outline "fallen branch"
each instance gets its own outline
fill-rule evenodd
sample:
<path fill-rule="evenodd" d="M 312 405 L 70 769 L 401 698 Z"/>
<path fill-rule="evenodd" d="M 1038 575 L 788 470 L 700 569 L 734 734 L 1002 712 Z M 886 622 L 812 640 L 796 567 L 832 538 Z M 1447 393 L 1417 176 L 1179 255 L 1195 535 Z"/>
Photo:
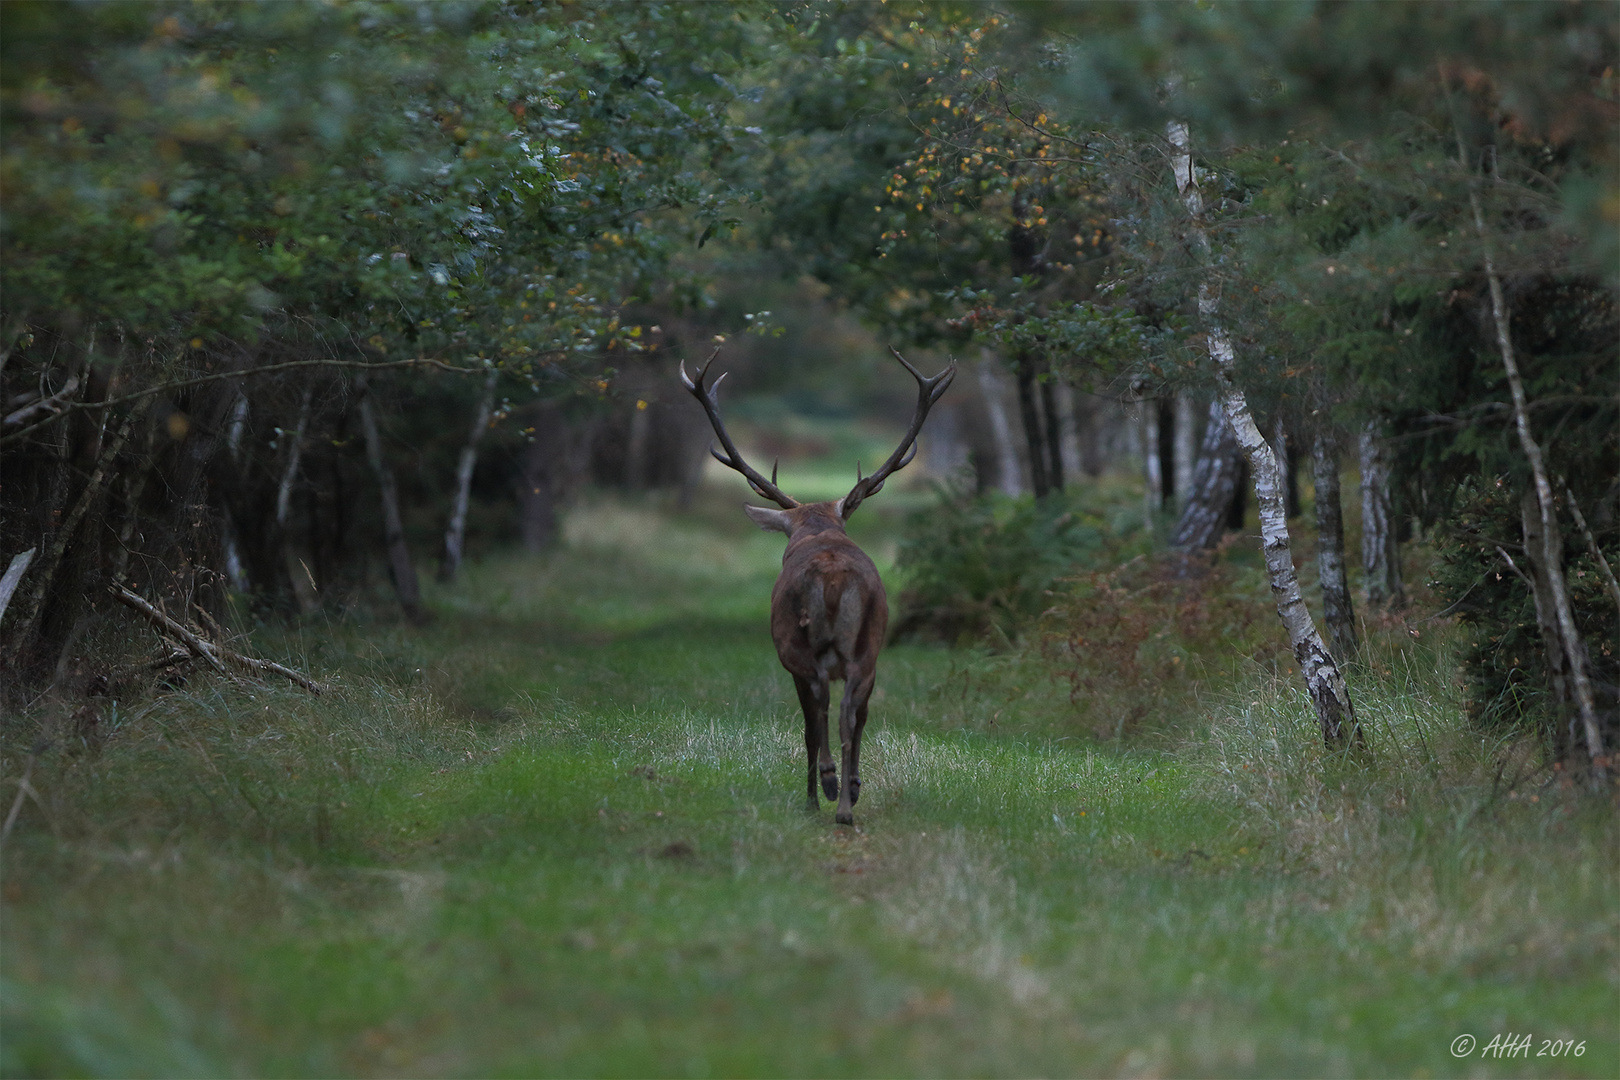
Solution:
<path fill-rule="evenodd" d="M 204 661 L 220 673 L 229 677 L 230 673 L 224 664 L 228 663 L 257 672 L 270 672 L 284 677 L 317 695 L 325 691 L 323 685 L 297 671 L 272 661 L 246 656 L 228 648 L 205 640 L 189 628 L 161 611 L 136 593 L 121 584 L 114 584 L 110 590 L 115 598 L 140 613 L 165 633 L 182 643 L 192 655 Z"/>

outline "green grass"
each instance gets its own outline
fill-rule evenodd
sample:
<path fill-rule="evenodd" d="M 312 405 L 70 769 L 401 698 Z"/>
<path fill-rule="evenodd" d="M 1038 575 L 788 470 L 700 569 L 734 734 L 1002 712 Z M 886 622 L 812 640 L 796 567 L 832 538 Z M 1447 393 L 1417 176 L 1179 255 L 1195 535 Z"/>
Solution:
<path fill-rule="evenodd" d="M 338 687 L 319 700 L 282 686 L 230 685 L 200 675 L 183 691 L 103 709 L 105 740 L 41 758 L 33 779 L 48 812 L 30 802 L 3 855 L 0 1069 L 6 1075 L 1578 1075 L 1620 1075 L 1615 809 L 1533 773 L 1522 748 L 1465 731 L 1442 645 L 1385 650 L 1355 687 L 1374 752 L 1359 763 L 1324 756 L 1298 690 L 1258 666 L 1204 687 L 1178 741 L 1111 742 L 1038 656 L 896 646 L 881 661 L 855 830 L 803 811 L 802 722 L 764 626 L 782 539 L 751 530 L 728 491 L 679 519 L 641 501 L 595 500 L 571 516 L 566 547 L 548 558 L 494 558 L 430 597 L 436 622 L 417 632 L 380 617 L 257 635 L 255 648 L 295 659 Z M 1453 1037 L 1510 1032 L 1586 1040 L 1582 1058 L 1453 1059 Z M 44 711 L 6 720 L 4 775 L 15 777 L 40 724 L 62 731 L 72 718 Z M 893 529 L 875 503 L 860 534 L 883 554 Z"/>

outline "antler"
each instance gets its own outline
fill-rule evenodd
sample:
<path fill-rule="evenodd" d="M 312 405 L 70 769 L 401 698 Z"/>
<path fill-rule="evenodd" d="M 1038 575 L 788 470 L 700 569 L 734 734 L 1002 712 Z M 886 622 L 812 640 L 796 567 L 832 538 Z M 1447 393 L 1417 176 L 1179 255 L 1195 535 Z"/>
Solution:
<path fill-rule="evenodd" d="M 926 378 L 891 346 L 890 351 L 918 383 L 919 391 L 917 405 L 907 434 L 893 453 L 871 476 L 860 478 L 857 466 L 858 482 L 840 504 L 843 518 L 847 520 L 864 499 L 880 491 L 889 475 L 909 464 L 916 454 L 916 439 L 931 408 L 949 387 L 956 373 L 956 364 L 954 359 L 947 368 L 931 378 Z"/>
<path fill-rule="evenodd" d="M 771 479 L 767 480 L 744 461 L 725 429 L 718 413 L 717 390 L 726 373 L 717 377 L 712 385 L 705 387 L 704 383 L 711 365 L 720 350 L 716 348 L 694 381 L 685 373 L 683 360 L 680 366 L 680 377 L 685 387 L 702 405 L 724 450 L 711 445 L 710 452 L 718 461 L 742 474 L 756 493 L 775 502 L 784 509 L 792 509 L 801 505 L 776 487 L 776 466 L 774 462 Z"/>

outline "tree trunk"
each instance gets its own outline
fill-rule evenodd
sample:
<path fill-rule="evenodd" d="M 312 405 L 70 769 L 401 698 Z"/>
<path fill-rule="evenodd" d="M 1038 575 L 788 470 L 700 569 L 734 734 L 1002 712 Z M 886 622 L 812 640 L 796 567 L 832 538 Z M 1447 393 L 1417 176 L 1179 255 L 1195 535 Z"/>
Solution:
<path fill-rule="evenodd" d="M 362 373 L 356 377 L 356 386 L 359 392 L 359 410 L 369 463 L 379 486 L 384 514 L 386 548 L 397 596 L 408 620 L 418 626 L 426 621 L 426 613 L 421 604 L 418 578 L 407 547 L 400 509 L 397 486 L 394 475 L 384 456 L 376 422 L 372 396 L 366 376 Z"/>
<path fill-rule="evenodd" d="M 470 490 L 477 459 L 478 447 L 489 425 L 499 373 L 493 367 L 487 375 L 476 406 L 473 423 L 466 443 L 460 453 L 456 476 L 456 485 L 451 514 L 445 536 L 444 552 L 439 573 L 440 579 L 447 582 L 455 580 L 463 558 L 466 518 L 470 502 Z"/>
<path fill-rule="evenodd" d="M 1059 446 L 1064 475 L 1079 478 L 1084 468 L 1078 435 L 1078 420 L 1074 390 L 1067 380 L 1056 380 L 1055 392 L 1059 421 Z"/>
<path fill-rule="evenodd" d="M 108 581 L 113 584 L 123 583 L 132 547 L 141 542 L 141 537 L 137 535 L 140 524 L 140 509 L 148 480 L 154 469 L 152 443 L 154 435 L 151 424 L 146 424 L 144 443 L 134 467 L 125 470 L 125 479 L 122 497 L 124 516 L 119 528 L 116 545 L 113 550 Z"/>
<path fill-rule="evenodd" d="M 552 545 L 557 535 L 556 492 L 552 474 L 552 455 L 546 441 L 536 438 L 519 457 L 518 494 L 520 538 L 526 551 L 538 554 Z"/>
<path fill-rule="evenodd" d="M 1022 470 L 1013 437 L 1005 403 L 1005 394 L 998 360 L 988 350 L 984 350 L 978 370 L 981 391 L 989 421 L 997 458 L 998 487 L 1005 494 L 1014 498 L 1024 493 Z"/>
<path fill-rule="evenodd" d="M 627 440 L 624 477 L 626 487 L 633 491 L 648 487 L 648 450 L 651 432 L 650 415 L 644 402 L 639 400 L 631 413 Z"/>
<path fill-rule="evenodd" d="M 1199 288 L 1198 310 L 1205 327 L 1209 354 L 1215 365 L 1221 401 L 1237 442 L 1249 464 L 1259 510 L 1264 556 L 1279 616 L 1287 632 L 1307 690 L 1316 711 L 1325 745 L 1332 748 L 1344 745 L 1347 738 L 1358 746 L 1364 741 L 1346 685 L 1303 600 L 1292 560 L 1280 463 L 1256 425 L 1237 379 L 1234 349 L 1220 321 L 1215 287 L 1206 279 Z M 1209 244 L 1202 225 L 1202 200 L 1197 187 L 1187 126 L 1179 122 L 1169 125 L 1170 140 L 1176 149 L 1175 172 L 1177 186 L 1187 205 L 1196 238 L 1207 251 Z"/>
<path fill-rule="evenodd" d="M 1358 646 L 1352 602 L 1347 579 L 1337 445 L 1331 434 L 1319 429 L 1313 442 L 1313 463 L 1318 550 L 1319 579 L 1323 596 L 1325 622 L 1334 653 L 1339 660 L 1347 661 L 1355 655 Z"/>
<path fill-rule="evenodd" d="M 1362 515 L 1361 551 L 1368 605 L 1375 609 L 1397 609 L 1404 601 L 1398 544 L 1394 527 L 1389 484 L 1389 472 L 1379 437 L 1380 424 L 1376 419 L 1368 421 L 1359 436 L 1359 459 L 1361 475 Z"/>
<path fill-rule="evenodd" d="M 1204 436 L 1196 461 L 1190 486 L 1187 490 L 1181 515 L 1171 539 L 1172 546 L 1189 550 L 1213 549 L 1218 543 L 1225 530 L 1233 497 L 1237 488 L 1241 469 L 1237 443 L 1219 400 L 1210 402 Z"/>
<path fill-rule="evenodd" d="M 1144 472 L 1144 513 L 1147 527 L 1152 530 L 1158 511 L 1162 510 L 1163 500 L 1162 460 L 1160 456 L 1160 432 L 1158 402 L 1151 399 L 1139 399 L 1136 408 Z"/>
<path fill-rule="evenodd" d="M 319 609 L 318 593 L 303 544 L 295 543 L 290 530 L 291 495 L 299 473 L 303 448 L 311 410 L 313 386 L 305 386 L 294 429 L 290 436 L 286 463 L 278 484 L 275 512 L 276 534 L 280 544 L 285 571 L 297 605 L 304 615 L 312 614 Z"/>
<path fill-rule="evenodd" d="M 1541 448 L 1531 431 L 1527 399 L 1516 360 L 1507 309 L 1482 209 L 1460 127 L 1455 129 L 1460 165 L 1470 176 L 1470 206 L 1482 247 L 1497 344 L 1510 389 L 1518 439 L 1530 465 L 1539 512 L 1544 551 L 1546 579 L 1568 667 L 1571 685 L 1580 716 L 1595 782 L 1605 784 L 1608 763 L 1596 711 L 1595 696 L 1590 677 L 1587 652 L 1575 621 L 1564 574 L 1562 542 L 1554 542 L 1560 535 L 1553 492 Z"/>
<path fill-rule="evenodd" d="M 1064 488 L 1064 476 L 1061 431 L 1053 378 L 1049 375 L 1039 384 L 1043 410 L 1045 439 L 1047 452 L 1048 479 L 1052 490 L 1061 493 Z"/>
<path fill-rule="evenodd" d="M 1193 485 L 1197 440 L 1196 421 L 1196 407 L 1192 398 L 1187 393 L 1178 393 L 1174 403 L 1173 478 L 1173 491 L 1178 509 L 1184 509 Z"/>
<path fill-rule="evenodd" d="M 41 627 L 45 601 L 49 596 L 81 524 L 99 499 L 103 487 L 132 430 L 143 421 L 151 400 L 148 396 L 135 403 L 110 444 L 101 448 L 93 471 L 53 535 L 39 563 L 34 587 L 26 596 L 24 605 L 18 612 L 14 644 L 22 649 L 41 643 L 36 641 Z M 82 599 L 83 589 L 70 578 L 75 608 Z"/>
<path fill-rule="evenodd" d="M 1040 427 L 1034 384 L 1035 376 L 1032 362 L 1026 357 L 1018 357 L 1014 364 L 1016 385 L 1021 417 L 1029 459 L 1029 465 L 1033 491 L 1037 500 L 1044 498 L 1050 489 L 1046 467 L 1045 442 Z"/>
<path fill-rule="evenodd" d="M 221 543 L 227 581 L 234 592 L 244 595 L 251 593 L 251 582 L 246 567 L 236 521 L 232 511 L 230 493 L 221 492 Z M 241 444 L 244 437 L 250 406 L 246 395 L 239 390 L 227 430 L 226 445 L 231 473 L 229 478 L 233 485 L 240 487 L 240 470 Z"/>
<path fill-rule="evenodd" d="M 1272 443 L 1275 453 L 1284 472 L 1287 513 L 1290 519 L 1298 517 L 1302 510 L 1297 477 L 1296 456 L 1282 421 L 1279 417 L 1275 423 Z"/>
<path fill-rule="evenodd" d="M 1551 539 L 1562 549 L 1562 538 L 1549 538 L 1542 533 L 1539 511 L 1533 492 L 1525 491 L 1521 499 L 1521 527 L 1526 553 L 1526 571 L 1519 571 L 1531 590 L 1538 626 L 1542 639 L 1549 686 L 1554 700 L 1554 752 L 1558 760 L 1563 760 L 1579 741 L 1571 727 L 1578 716 L 1570 669 L 1553 601 L 1546 554 Z M 1517 570 L 1510 556 L 1501 551 L 1510 566 Z"/>

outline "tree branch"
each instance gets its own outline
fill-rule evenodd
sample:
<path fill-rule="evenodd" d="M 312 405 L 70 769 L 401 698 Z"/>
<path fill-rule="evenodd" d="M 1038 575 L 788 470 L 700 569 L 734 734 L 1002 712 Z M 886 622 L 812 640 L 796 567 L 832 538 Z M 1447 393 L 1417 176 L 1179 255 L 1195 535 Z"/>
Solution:
<path fill-rule="evenodd" d="M 161 384 L 124 396 L 91 403 L 79 402 L 70 403 L 50 417 L 0 438 L 0 447 L 22 439 L 76 410 L 101 409 L 134 402 L 157 394 L 174 391 L 221 380 L 245 378 L 303 368 L 328 367 L 370 370 L 425 366 L 457 374 L 482 375 L 487 373 L 488 367 L 469 368 L 456 366 L 433 358 L 414 358 L 405 360 L 376 362 L 343 360 L 332 358 L 290 361 L 255 368 L 220 372 Z"/>

